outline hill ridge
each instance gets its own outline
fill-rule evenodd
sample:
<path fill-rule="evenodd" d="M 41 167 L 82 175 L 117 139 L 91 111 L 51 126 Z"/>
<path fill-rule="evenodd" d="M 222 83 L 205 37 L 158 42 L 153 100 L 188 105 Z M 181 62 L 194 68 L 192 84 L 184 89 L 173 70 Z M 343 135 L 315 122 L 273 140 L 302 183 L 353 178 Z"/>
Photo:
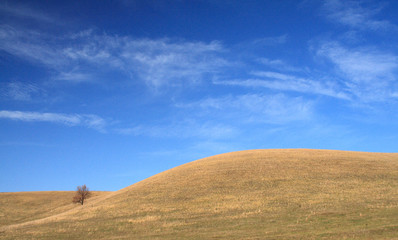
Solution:
<path fill-rule="evenodd" d="M 34 228 L 44 236 L 55 237 L 64 234 L 70 228 L 89 239 L 116 237 L 121 238 L 128 236 L 143 239 L 164 238 L 168 239 L 183 238 L 205 239 L 217 237 L 221 232 L 226 239 L 246 239 L 249 233 L 251 239 L 265 236 L 283 238 L 318 238 L 323 235 L 332 238 L 362 238 L 366 236 L 380 237 L 394 239 L 398 232 L 398 153 L 373 153 L 349 151 L 309 149 L 254 149 L 220 154 L 190 162 L 162 172 L 108 195 L 104 196 L 81 208 L 77 208 L 61 215 L 57 219 L 51 218 L 6 230 L 6 235 L 15 236 L 24 236 L 28 230 Z M 52 226 L 57 226 L 57 232 L 52 235 L 46 232 Z M 97 233 L 92 236 L 83 232 L 88 228 Z M 69 237 L 77 236 L 73 231 Z"/>

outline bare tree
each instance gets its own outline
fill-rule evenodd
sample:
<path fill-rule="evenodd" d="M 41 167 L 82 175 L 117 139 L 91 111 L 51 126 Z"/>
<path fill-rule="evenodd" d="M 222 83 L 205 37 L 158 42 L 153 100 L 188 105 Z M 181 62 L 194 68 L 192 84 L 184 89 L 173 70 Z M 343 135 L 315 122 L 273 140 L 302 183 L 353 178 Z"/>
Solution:
<path fill-rule="evenodd" d="M 81 185 L 83 186 L 78 186 L 76 190 L 76 194 L 73 199 L 73 203 L 81 203 L 79 204 L 83 205 L 85 200 L 89 197 L 91 196 L 91 192 L 89 190 L 86 186 L 87 185 Z"/>

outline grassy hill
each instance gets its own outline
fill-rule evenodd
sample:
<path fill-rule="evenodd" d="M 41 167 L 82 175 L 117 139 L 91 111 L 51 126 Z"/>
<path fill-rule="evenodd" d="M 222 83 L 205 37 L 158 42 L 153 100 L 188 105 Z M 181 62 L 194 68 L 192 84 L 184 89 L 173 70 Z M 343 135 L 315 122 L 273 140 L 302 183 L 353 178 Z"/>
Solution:
<path fill-rule="evenodd" d="M 28 192 L 6 193 L 0 193 L 0 227 L 3 226 L 18 224 L 30 221 L 44 218 L 63 213 L 76 207 L 76 205 L 72 204 L 71 200 L 76 193 L 73 191 L 45 191 L 41 192 Z M 100 192 L 94 191 L 92 200 L 109 193 L 110 192 Z"/>
<path fill-rule="evenodd" d="M 43 219 L 22 223 L 20 219 L 11 221 L 0 228 L 0 239 L 197 239 L 394 239 L 398 239 L 398 154 L 371 153 L 321 150 L 253 150 L 223 154 L 191 162 L 161 173 L 116 192 L 106 193 L 91 200 L 83 206 L 75 205 L 71 208 Z M 0 208 L 2 215 L 4 210 Z"/>

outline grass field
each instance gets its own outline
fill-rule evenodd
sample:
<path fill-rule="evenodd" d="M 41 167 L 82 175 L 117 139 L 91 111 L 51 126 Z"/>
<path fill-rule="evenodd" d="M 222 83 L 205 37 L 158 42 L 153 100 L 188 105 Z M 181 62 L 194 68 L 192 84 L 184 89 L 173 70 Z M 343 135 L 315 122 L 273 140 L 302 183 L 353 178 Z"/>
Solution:
<path fill-rule="evenodd" d="M 398 239 L 398 154 L 373 153 L 317 150 L 252 150 L 219 155 L 195 161 L 161 173 L 119 191 L 99 193 L 83 206 L 72 205 L 63 199 L 71 192 L 57 192 L 58 196 L 51 200 L 53 205 L 48 205 L 45 198 L 39 197 L 40 193 L 0 193 L 0 200 L 0 239 L 256 239 Z M 13 194 L 19 196 L 24 201 L 13 201 L 8 205 Z"/>
<path fill-rule="evenodd" d="M 63 213 L 76 207 L 71 201 L 75 193 L 74 191 L 44 191 L 42 192 L 29 192 L 7 193 L 0 193 L 0 227 L 2 226 L 18 224 L 48 217 Z M 110 192 L 101 192 L 94 191 L 92 200 Z"/>

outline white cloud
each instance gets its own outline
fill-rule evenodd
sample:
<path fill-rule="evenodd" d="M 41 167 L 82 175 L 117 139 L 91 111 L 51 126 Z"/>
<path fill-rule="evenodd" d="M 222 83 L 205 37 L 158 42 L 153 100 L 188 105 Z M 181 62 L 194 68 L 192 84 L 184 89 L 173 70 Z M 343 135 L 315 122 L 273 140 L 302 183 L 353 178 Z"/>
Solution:
<path fill-rule="evenodd" d="M 123 43 L 121 58 L 130 66 L 130 70 L 136 73 L 150 86 L 156 88 L 167 86 L 177 86 L 187 84 L 193 84 L 203 81 L 205 74 L 212 74 L 218 71 L 218 68 L 228 64 L 225 60 L 217 55 L 223 51 L 221 44 L 217 42 L 204 43 L 200 42 L 174 42 L 168 39 L 154 40 L 129 40 Z"/>
<path fill-rule="evenodd" d="M 369 8 L 363 7 L 365 1 L 353 1 L 349 0 L 345 1 L 337 0 L 328 0 L 324 2 L 323 8 L 326 13 L 328 18 L 333 21 L 356 29 L 365 30 L 372 30 L 376 31 L 379 30 L 396 29 L 396 26 L 385 20 L 378 20 L 374 18 L 381 11 L 381 6 Z"/>
<path fill-rule="evenodd" d="M 216 139 L 223 139 L 231 137 L 237 134 L 238 130 L 231 126 L 219 123 L 204 122 L 200 122 L 192 120 L 182 120 L 182 121 L 174 123 L 167 125 L 157 126 L 141 125 L 129 128 L 120 128 L 115 130 L 117 133 L 125 135 L 142 136 L 154 137 L 161 138 L 189 138 Z"/>
<path fill-rule="evenodd" d="M 48 122 L 57 123 L 69 126 L 83 126 L 96 129 L 96 130 L 103 131 L 106 124 L 105 120 L 98 116 L 89 114 L 71 114 L 49 113 L 34 112 L 18 111 L 12 111 L 2 110 L 0 113 L 0 118 L 23 121 L 32 122 Z"/>
<path fill-rule="evenodd" d="M 1 3 L 0 6 L 0 12 L 1 12 L 5 15 L 26 19 L 39 21 L 42 22 L 54 24 L 58 23 L 58 21 L 54 21 L 54 19 L 46 14 L 47 13 L 36 11 L 38 10 L 32 10 L 31 6 L 29 7 L 21 5 L 14 5 L 10 3 L 12 2 L 8 2 L 6 3 Z"/>
<path fill-rule="evenodd" d="M 397 80 L 396 75 L 398 72 L 398 56 L 391 53 L 382 52 L 372 48 L 356 48 L 352 49 L 344 47 L 335 42 L 330 42 L 322 45 L 317 52 L 318 55 L 328 58 L 337 68 L 346 80 L 346 84 L 352 93 L 365 100 L 382 100 L 389 97 L 391 91 L 394 91 L 394 82 Z"/>
<path fill-rule="evenodd" d="M 271 59 L 263 57 L 264 58 L 259 58 L 258 61 L 259 62 L 264 65 L 281 71 L 296 72 L 301 72 L 304 70 L 301 68 L 295 67 L 288 64 L 284 61 L 280 59 Z"/>
<path fill-rule="evenodd" d="M 121 72 L 131 79 L 139 79 L 151 87 L 156 88 L 194 84 L 203 81 L 208 74 L 214 74 L 222 67 L 228 65 L 227 61 L 220 56 L 224 50 L 221 43 L 214 41 L 209 43 L 199 42 L 180 41 L 168 39 L 159 39 L 155 40 L 145 39 L 137 39 L 120 36 L 99 35 L 89 30 L 63 38 L 55 37 L 30 30 L 18 29 L 3 24 L 0 28 L 0 49 L 12 55 L 46 67 L 54 71 L 58 75 L 54 78 L 76 82 L 92 80 L 93 76 L 98 76 L 97 72 L 109 72 L 116 71 Z"/>
<path fill-rule="evenodd" d="M 17 29 L 13 27 L 6 25 L 0 25 L 0 49 L 10 54 L 23 59 L 31 62 L 35 64 L 40 64 L 53 69 L 60 69 L 67 64 L 67 60 L 60 51 L 60 47 L 57 43 L 53 43 L 54 40 L 53 37 L 47 35 L 33 30 L 21 29 Z"/>
<path fill-rule="evenodd" d="M 74 82 L 78 83 L 81 82 L 86 82 L 93 81 L 94 77 L 92 74 L 89 74 L 81 72 L 74 70 L 75 71 L 65 72 L 60 72 L 55 78 L 55 79 L 60 80 Z"/>
<path fill-rule="evenodd" d="M 325 43 L 318 51 L 318 54 L 328 57 L 331 61 L 337 65 L 339 69 L 349 76 L 354 82 L 369 82 L 374 81 L 377 79 L 381 79 L 385 81 L 390 81 L 395 79 L 394 71 L 398 69 L 398 57 L 390 53 L 383 53 L 379 51 L 367 48 L 355 49 L 348 49 L 341 46 L 339 43 Z"/>
<path fill-rule="evenodd" d="M 32 100 L 32 97 L 38 95 L 44 94 L 44 91 L 36 85 L 31 83 L 25 83 L 19 82 L 13 81 L 15 82 L 10 82 L 5 84 L 2 86 L 2 90 L 0 90 L 1 95 L 5 96 L 7 98 L 20 101 L 28 101 Z"/>
<path fill-rule="evenodd" d="M 271 59 L 273 60 L 266 58 L 262 58 L 258 60 L 260 61 L 260 62 L 266 65 L 275 66 L 282 66 L 286 64 L 281 60 L 279 59 Z"/>
<path fill-rule="evenodd" d="M 170 123 L 161 125 L 141 124 L 132 127 L 118 128 L 114 132 L 125 135 L 142 136 L 161 138 L 190 138 L 212 140 L 232 139 L 240 135 L 247 130 L 246 126 L 252 124 L 269 124 L 282 125 L 297 121 L 306 121 L 312 118 L 313 103 L 304 99 L 299 97 L 291 98 L 282 94 L 271 95 L 247 94 L 246 95 L 230 96 L 211 98 L 207 98 L 194 102 L 176 104 L 177 109 L 176 116 L 181 120 Z M 183 116 L 179 115 L 178 110 L 182 110 Z"/>
<path fill-rule="evenodd" d="M 261 78 L 251 78 L 243 80 L 214 81 L 215 84 L 238 86 L 248 87 L 255 88 L 262 87 L 277 90 L 288 91 L 292 91 L 312 94 L 323 95 L 347 100 L 351 98 L 346 92 L 342 91 L 336 82 L 330 81 L 317 81 L 310 79 L 302 78 L 298 77 L 277 72 L 265 72 L 259 71 L 252 74 Z"/>
<path fill-rule="evenodd" d="M 289 97 L 283 94 L 268 95 L 256 94 L 245 94 L 245 95 L 218 97 L 220 98 L 208 98 L 195 102 L 187 104 L 180 104 L 176 107 L 185 108 L 191 108 L 198 117 L 203 116 L 210 116 L 214 119 L 224 120 L 234 122 L 234 124 L 262 123 L 283 124 L 294 121 L 309 120 L 312 116 L 313 103 L 300 97 Z"/>
<path fill-rule="evenodd" d="M 275 37 L 267 37 L 256 39 L 252 41 L 252 44 L 259 46 L 270 46 L 282 44 L 286 43 L 287 39 L 288 38 L 286 34 L 284 35 L 283 35 Z"/>

